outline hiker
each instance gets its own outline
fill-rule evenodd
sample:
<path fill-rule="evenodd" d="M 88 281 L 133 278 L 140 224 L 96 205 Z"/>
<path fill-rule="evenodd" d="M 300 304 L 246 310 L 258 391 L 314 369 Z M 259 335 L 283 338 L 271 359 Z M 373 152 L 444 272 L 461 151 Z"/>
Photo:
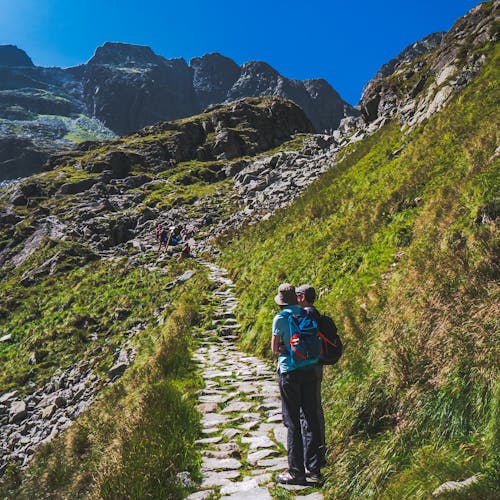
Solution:
<path fill-rule="evenodd" d="M 165 244 L 165 250 L 167 249 L 168 245 L 168 239 L 169 239 L 166 228 L 164 227 L 160 224 L 159 223 L 155 230 L 156 237 L 159 244 L 158 251 L 158 255 L 161 251 L 162 245 Z"/>
<path fill-rule="evenodd" d="M 179 261 L 183 260 L 183 259 L 191 256 L 191 251 L 190 246 L 188 242 L 185 242 L 182 248 L 178 258 L 177 260 Z"/>
<path fill-rule="evenodd" d="M 319 419 L 317 412 L 318 407 L 317 380 L 315 366 L 318 362 L 318 357 L 307 359 L 297 362 L 292 352 L 292 345 L 289 341 L 293 338 L 291 322 L 294 317 L 302 317 L 307 316 L 298 305 L 295 288 L 291 284 L 286 283 L 279 285 L 278 292 L 274 300 L 281 307 L 281 311 L 275 315 L 272 328 L 272 353 L 278 357 L 279 388 L 282 400 L 282 415 L 284 424 L 287 428 L 288 471 L 277 476 L 277 483 L 306 485 L 306 467 L 311 481 L 318 481 L 322 478 L 320 470 L 322 463 L 320 447 L 321 443 L 321 435 Z M 305 446 L 305 451 L 300 418 L 301 410 L 307 423 L 308 435 Z"/>
<path fill-rule="evenodd" d="M 166 248 L 167 250 L 169 245 L 175 246 L 180 243 L 180 237 L 179 237 L 177 232 L 176 231 L 176 226 L 172 226 L 169 228 L 170 232 L 167 239 Z"/>
<path fill-rule="evenodd" d="M 320 429 L 320 438 L 321 466 L 326 466 L 326 456 L 325 427 L 325 422 L 321 396 L 321 385 L 323 377 L 323 364 L 321 360 L 314 366 L 315 378 L 315 387 L 317 403 L 317 414 L 319 419 Z M 304 283 L 295 289 L 297 298 L 298 305 L 302 308 L 309 314 L 319 323 L 321 316 L 319 312 L 313 304 L 316 299 L 316 293 L 314 287 Z M 305 448 L 308 442 L 311 438 L 311 433 L 307 426 L 305 418 L 301 415 L 302 432 Z"/>

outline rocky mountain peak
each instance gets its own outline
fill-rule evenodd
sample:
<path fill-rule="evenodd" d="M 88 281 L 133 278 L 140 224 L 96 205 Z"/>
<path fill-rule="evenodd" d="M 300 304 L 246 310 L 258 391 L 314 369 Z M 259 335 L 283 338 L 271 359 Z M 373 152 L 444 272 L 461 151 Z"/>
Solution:
<path fill-rule="evenodd" d="M 240 75 L 240 67 L 231 59 L 218 53 L 212 53 L 191 59 L 190 66 L 193 70 L 193 84 L 195 92 L 202 108 L 214 103 L 224 101 L 228 92 Z"/>
<path fill-rule="evenodd" d="M 0 67 L 4 66 L 11 67 L 33 67 L 34 65 L 30 57 L 26 53 L 25 51 L 13 45 L 0 45 Z"/>
<path fill-rule="evenodd" d="M 398 56 L 380 69 L 376 77 L 365 86 L 360 102 L 363 118 L 372 131 L 383 125 L 389 119 L 398 118 L 402 126 L 413 128 L 439 111 L 460 91 L 472 81 L 486 60 L 486 56 L 480 49 L 490 43 L 494 43 L 498 37 L 497 27 L 499 0 L 479 4 L 458 20 L 446 34 L 435 33 L 408 47 Z"/>
<path fill-rule="evenodd" d="M 159 64 L 165 59 L 154 53 L 150 47 L 116 42 L 106 42 L 103 46 L 97 48 L 93 57 L 88 61 L 87 65 L 132 65 L 141 66 L 147 64 Z"/>
<path fill-rule="evenodd" d="M 405 48 L 400 54 L 383 65 L 381 67 L 375 75 L 375 79 L 383 78 L 390 75 L 402 64 L 413 60 L 420 56 L 433 50 L 440 45 L 446 33 L 444 32 L 435 32 L 418 41 L 413 43 Z"/>

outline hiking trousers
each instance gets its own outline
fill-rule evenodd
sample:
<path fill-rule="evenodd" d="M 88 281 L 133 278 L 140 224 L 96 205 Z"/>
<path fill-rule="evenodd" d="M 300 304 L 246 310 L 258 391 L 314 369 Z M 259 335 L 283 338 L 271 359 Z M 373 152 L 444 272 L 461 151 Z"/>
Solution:
<path fill-rule="evenodd" d="M 313 367 L 301 370 L 299 369 L 284 373 L 279 375 L 279 384 L 282 401 L 282 412 L 284 424 L 287 428 L 287 440 L 289 472 L 294 476 L 305 476 L 305 467 L 312 472 L 318 473 L 322 464 L 321 449 L 321 432 L 318 411 L 318 405 L 317 376 Z M 309 434 L 304 448 L 301 424 L 301 410 L 306 421 Z"/>
<path fill-rule="evenodd" d="M 323 376 L 323 364 L 319 363 L 314 365 L 313 369 L 315 373 L 315 384 L 317 407 L 316 411 L 319 419 L 320 431 L 320 468 L 324 467 L 326 464 L 326 451 L 325 428 L 325 422 L 322 404 L 321 387 Z M 313 438 L 308 427 L 302 409 L 301 411 L 301 418 L 302 434 L 304 445 L 304 451 L 308 449 L 308 442 Z M 304 455 L 304 462 L 307 463 L 307 457 Z"/>

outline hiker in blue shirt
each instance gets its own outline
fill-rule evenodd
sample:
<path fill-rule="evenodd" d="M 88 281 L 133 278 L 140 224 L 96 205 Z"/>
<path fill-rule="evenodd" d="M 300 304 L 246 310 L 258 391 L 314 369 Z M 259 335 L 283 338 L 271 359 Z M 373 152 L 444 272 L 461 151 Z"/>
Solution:
<path fill-rule="evenodd" d="M 317 381 L 314 367 L 318 362 L 318 358 L 305 359 L 299 362 L 295 361 L 292 353 L 294 337 L 291 331 L 289 315 L 300 316 L 304 314 L 302 310 L 297 304 L 297 299 L 295 289 L 292 285 L 286 283 L 279 285 L 278 292 L 274 300 L 281 307 L 281 311 L 274 317 L 272 329 L 272 353 L 278 357 L 279 384 L 282 401 L 282 414 L 284 424 L 287 428 L 288 471 L 277 476 L 278 483 L 285 484 L 306 484 L 306 467 L 311 481 L 319 481 L 321 477 L 320 468 L 322 464 L 321 449 L 321 435 L 319 419 L 317 411 L 318 406 L 316 385 Z M 301 410 L 307 423 L 307 428 L 310 433 L 306 443 L 306 451 L 304 448 L 300 418 Z"/>
<path fill-rule="evenodd" d="M 321 464 L 326 465 L 325 421 L 322 405 L 321 392 L 321 385 L 323 377 L 323 364 L 321 359 L 314 367 L 316 378 L 317 408 L 317 413 L 319 418 L 321 439 Z M 320 314 L 313 304 L 316 299 L 316 291 L 310 284 L 303 284 L 295 288 L 298 305 L 302 308 L 318 322 L 320 321 Z M 311 436 L 306 424 L 305 419 L 302 419 L 302 432 L 305 444 Z"/>

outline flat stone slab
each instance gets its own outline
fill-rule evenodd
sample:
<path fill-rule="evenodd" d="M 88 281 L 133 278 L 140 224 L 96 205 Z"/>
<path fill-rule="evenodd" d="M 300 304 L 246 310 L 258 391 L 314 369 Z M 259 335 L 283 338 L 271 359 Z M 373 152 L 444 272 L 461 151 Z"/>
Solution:
<path fill-rule="evenodd" d="M 204 500 L 210 497 L 213 493 L 213 491 L 205 490 L 206 491 L 201 491 L 193 493 L 187 497 L 186 498 L 185 500 Z"/>
<path fill-rule="evenodd" d="M 230 439 L 236 436 L 237 435 L 241 434 L 241 430 L 233 428 L 227 428 L 222 431 L 222 434 L 226 437 Z"/>
<path fill-rule="evenodd" d="M 216 411 L 218 407 L 217 403 L 201 403 L 203 404 L 198 404 L 196 407 L 197 411 L 201 413 L 212 413 Z"/>
<path fill-rule="evenodd" d="M 238 401 L 234 401 L 230 403 L 222 410 L 222 413 L 240 412 L 244 412 L 249 410 L 253 405 L 254 404 L 250 402 Z"/>
<path fill-rule="evenodd" d="M 260 425 L 258 421 L 249 421 L 251 422 L 246 422 L 246 423 L 241 425 L 241 428 L 248 431 L 253 429 Z"/>
<path fill-rule="evenodd" d="M 203 457 L 202 460 L 202 470 L 216 471 L 217 470 L 233 470 L 240 469 L 242 466 L 241 462 L 233 458 L 221 459 Z"/>
<path fill-rule="evenodd" d="M 237 493 L 241 493 L 254 490 L 259 487 L 259 484 L 271 481 L 271 474 L 266 474 L 261 476 L 248 478 L 240 482 L 235 482 L 229 485 L 223 486 L 221 489 L 221 494 L 224 495 Z"/>
<path fill-rule="evenodd" d="M 261 450 L 248 454 L 247 458 L 247 462 L 252 465 L 256 465 L 258 461 L 263 459 L 269 456 L 277 453 L 277 451 L 276 450 L 264 449 L 265 450 Z"/>
<path fill-rule="evenodd" d="M 227 416 L 222 415 L 215 413 L 208 413 L 203 416 L 202 420 L 202 424 L 204 427 L 208 427 L 215 426 L 226 423 L 229 419 Z"/>
<path fill-rule="evenodd" d="M 242 438 L 242 442 L 248 444 L 250 444 L 250 449 L 267 448 L 276 446 L 274 442 L 266 436 L 257 436 L 255 437 L 246 437 Z"/>
<path fill-rule="evenodd" d="M 241 392 L 246 394 L 253 393 L 258 393 L 260 388 L 253 383 L 249 382 L 241 382 L 237 387 L 240 393 Z"/>
<path fill-rule="evenodd" d="M 208 395 L 203 395 L 198 398 L 199 402 L 202 403 L 225 403 L 231 399 L 232 398 L 231 396 L 227 396 L 216 394 L 210 394 Z"/>
<path fill-rule="evenodd" d="M 222 440 L 222 436 L 216 436 L 214 437 L 204 438 L 196 440 L 195 443 L 196 444 L 213 444 L 218 443 Z"/>
<path fill-rule="evenodd" d="M 274 429 L 273 433 L 275 438 L 277 442 L 281 443 L 286 449 L 287 447 L 287 434 L 288 432 L 285 426 L 278 426 Z"/>
<path fill-rule="evenodd" d="M 228 496 L 221 497 L 221 500 L 273 500 L 267 488 L 258 487 L 253 489 L 241 492 L 234 493 Z"/>
<path fill-rule="evenodd" d="M 277 469 L 272 469 L 270 468 L 277 467 L 278 467 L 282 469 L 288 469 L 288 458 L 286 457 L 279 457 L 275 458 L 259 460 L 257 463 L 258 466 L 264 468 L 268 468 L 271 470 L 279 470 Z"/>
<path fill-rule="evenodd" d="M 205 473 L 201 483 L 201 488 L 211 488 L 223 486 L 227 485 L 232 484 L 232 479 L 236 479 L 240 476 L 240 472 L 237 470 L 228 471 L 212 472 Z"/>
<path fill-rule="evenodd" d="M 267 419 L 267 422 L 271 423 L 276 422 L 282 422 L 282 415 L 280 414 L 275 414 Z"/>

